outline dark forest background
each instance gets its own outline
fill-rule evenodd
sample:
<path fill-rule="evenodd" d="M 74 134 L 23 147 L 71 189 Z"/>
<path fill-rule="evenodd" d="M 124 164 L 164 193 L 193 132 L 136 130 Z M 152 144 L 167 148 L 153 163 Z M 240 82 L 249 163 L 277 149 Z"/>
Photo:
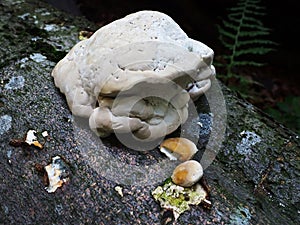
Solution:
<path fill-rule="evenodd" d="M 273 51 L 262 56 L 251 56 L 266 64 L 265 66 L 257 68 L 245 68 L 238 73 L 260 85 L 249 84 L 248 91 L 244 96 L 249 101 L 290 128 L 300 133 L 300 76 L 298 75 L 299 55 L 299 45 L 300 36 L 299 31 L 300 21 L 298 1 L 287 0 L 283 1 L 262 0 L 259 4 L 265 7 L 265 16 L 260 18 L 263 23 L 266 27 L 271 29 L 268 39 L 277 43 Z M 141 10 L 155 10 L 163 12 L 172 17 L 191 38 L 198 40 L 206 44 L 215 51 L 215 61 L 220 60 L 220 56 L 226 53 L 226 51 L 219 40 L 219 33 L 217 27 L 228 14 L 228 9 L 233 7 L 237 4 L 238 0 L 212 0 L 208 1 L 198 0 L 191 0 L 187 1 L 177 0 L 154 1 L 138 0 L 121 1 L 119 0 L 45 0 L 56 7 L 75 15 L 81 15 L 101 26 L 126 15 Z M 235 88 L 239 93 L 244 91 L 239 89 L 239 82 L 235 80 L 224 80 L 224 83 Z"/>

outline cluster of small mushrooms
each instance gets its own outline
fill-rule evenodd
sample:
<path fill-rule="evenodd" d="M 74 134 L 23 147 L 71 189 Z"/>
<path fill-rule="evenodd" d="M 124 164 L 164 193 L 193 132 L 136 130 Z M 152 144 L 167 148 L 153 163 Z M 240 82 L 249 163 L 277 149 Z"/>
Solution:
<path fill-rule="evenodd" d="M 167 155 L 171 160 L 177 160 L 184 161 L 175 168 L 171 177 L 172 181 L 177 185 L 184 187 L 191 187 L 200 180 L 203 175 L 203 169 L 201 165 L 197 160 L 190 160 L 198 150 L 195 144 L 191 141 L 185 138 L 170 138 L 162 142 L 160 146 L 160 151 Z"/>

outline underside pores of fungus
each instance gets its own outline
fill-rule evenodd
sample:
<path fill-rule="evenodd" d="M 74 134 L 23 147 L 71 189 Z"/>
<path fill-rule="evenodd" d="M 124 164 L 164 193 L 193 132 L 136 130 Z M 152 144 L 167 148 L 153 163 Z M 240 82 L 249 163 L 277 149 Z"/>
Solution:
<path fill-rule="evenodd" d="M 213 51 L 209 47 L 202 43 L 189 38 L 174 20 L 165 14 L 155 11 L 140 11 L 113 22 L 99 29 L 88 39 L 80 41 L 71 50 L 55 67 L 52 73 L 57 87 L 65 94 L 69 107 L 74 115 L 89 118 L 89 126 L 99 137 L 104 137 L 114 133 L 133 133 L 138 139 L 151 141 L 164 136 L 176 130 L 180 125 L 186 121 L 188 114 L 188 103 L 190 98 L 195 99 L 209 89 L 211 85 L 211 78 L 216 72 L 212 65 L 213 57 Z"/>

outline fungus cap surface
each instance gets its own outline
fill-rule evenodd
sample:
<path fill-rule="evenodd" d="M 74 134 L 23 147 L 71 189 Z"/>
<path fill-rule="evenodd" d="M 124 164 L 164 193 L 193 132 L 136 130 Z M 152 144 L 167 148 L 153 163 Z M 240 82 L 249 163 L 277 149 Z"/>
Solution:
<path fill-rule="evenodd" d="M 181 161 L 186 161 L 191 159 L 195 154 L 198 150 L 196 145 L 191 141 L 188 139 L 184 138 L 180 138 L 176 137 L 178 138 L 170 138 L 163 141 L 160 146 L 160 151 L 167 155 L 171 160 L 175 160 L 179 159 Z"/>
<path fill-rule="evenodd" d="M 216 73 L 212 65 L 213 51 L 203 43 L 190 39 L 173 19 L 162 13 L 154 11 L 140 11 L 113 22 L 99 29 L 90 38 L 77 43 L 63 59 L 57 64 L 52 72 L 56 85 L 66 96 L 68 106 L 74 115 L 88 118 L 91 129 L 98 135 L 103 137 L 115 132 L 132 132 L 138 138 L 150 140 L 162 137 L 176 130 L 187 118 L 188 103 L 190 98 L 195 99 L 209 89 L 211 84 L 210 79 Z"/>
<path fill-rule="evenodd" d="M 203 169 L 200 163 L 194 160 L 189 160 L 180 164 L 175 168 L 171 177 L 174 183 L 183 187 L 189 187 L 193 185 L 200 180 L 203 175 Z"/>

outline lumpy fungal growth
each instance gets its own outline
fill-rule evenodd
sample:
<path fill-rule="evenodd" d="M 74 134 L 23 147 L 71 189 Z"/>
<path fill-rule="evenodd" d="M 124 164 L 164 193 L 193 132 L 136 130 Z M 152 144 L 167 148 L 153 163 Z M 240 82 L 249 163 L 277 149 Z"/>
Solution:
<path fill-rule="evenodd" d="M 124 18 L 117 20 L 99 29 L 89 39 L 83 40 L 76 44 L 66 56 L 57 64 L 52 73 L 57 87 L 65 94 L 69 107 L 74 115 L 89 118 L 89 126 L 97 135 L 104 137 L 114 133 L 133 133 L 135 137 L 144 140 L 154 140 L 174 131 L 187 119 L 188 111 L 188 103 L 190 99 L 195 99 L 209 89 L 211 84 L 211 77 L 216 73 L 212 65 L 213 51 L 203 43 L 190 39 L 170 17 L 162 13 L 154 11 L 141 11 L 129 15 Z"/>

